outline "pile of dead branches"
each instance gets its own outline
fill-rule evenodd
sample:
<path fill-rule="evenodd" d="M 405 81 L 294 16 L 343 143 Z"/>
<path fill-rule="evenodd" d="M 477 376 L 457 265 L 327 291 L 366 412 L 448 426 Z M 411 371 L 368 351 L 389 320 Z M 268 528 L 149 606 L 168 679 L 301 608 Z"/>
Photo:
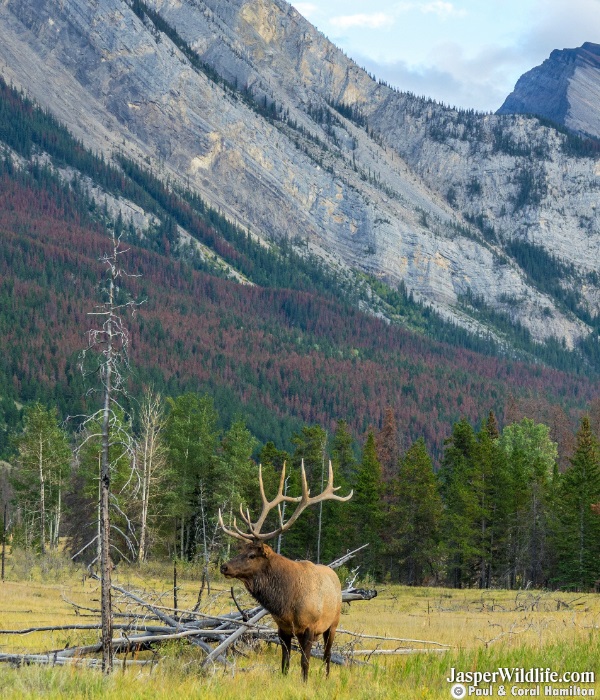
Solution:
<path fill-rule="evenodd" d="M 158 656 L 141 662 L 135 658 L 142 651 L 156 651 L 163 644 L 176 639 L 185 640 L 205 652 L 201 665 L 206 666 L 216 663 L 227 664 L 226 651 L 238 643 L 249 645 L 258 640 L 279 644 L 277 629 L 259 622 L 269 613 L 260 606 L 223 615 L 212 615 L 196 610 L 176 610 L 152 603 L 126 588 L 113 584 L 113 590 L 130 603 L 129 611 L 116 613 L 129 619 L 123 623 L 114 623 L 113 628 L 120 633 L 112 641 L 114 654 L 124 654 L 123 664 L 139 663 L 152 664 L 158 660 Z M 92 645 L 71 647 L 32 654 L 0 654 L 0 660 L 18 665 L 36 663 L 55 665 L 77 663 L 93 666 L 101 664 L 99 659 L 88 658 L 102 651 L 101 642 Z M 0 630 L 0 634 L 25 634 L 46 631 L 81 630 L 100 630 L 100 624 L 87 624 L 29 628 L 20 630 Z M 375 596 L 376 592 L 362 589 L 348 588 L 343 593 L 343 601 L 367 600 Z M 98 612 L 72 603 L 79 613 L 84 609 L 92 613 Z M 344 663 L 343 659 L 338 655 L 336 663 Z M 315 655 L 320 655 L 317 647 Z"/>
<path fill-rule="evenodd" d="M 115 618 L 124 621 L 113 624 L 113 629 L 121 635 L 112 639 L 113 653 L 124 655 L 119 661 L 124 666 L 132 664 L 156 664 L 160 659 L 160 646 L 173 640 L 184 640 L 203 651 L 202 666 L 209 667 L 215 664 L 231 664 L 226 652 L 254 645 L 259 641 L 280 644 L 276 628 L 260 622 L 269 613 L 260 606 L 244 610 L 238 603 L 232 587 L 231 594 L 237 610 L 229 614 L 215 615 L 198 610 L 184 610 L 167 607 L 150 599 L 149 595 L 133 591 L 113 583 L 112 588 L 121 601 L 121 611 L 115 613 Z M 57 665 L 76 664 L 101 667 L 101 660 L 93 657 L 102 651 L 102 642 L 94 644 L 26 654 L 0 653 L 0 661 L 19 666 L 25 664 L 42 664 Z M 0 635 L 22 635 L 41 631 L 92 630 L 100 629 L 100 623 L 30 628 L 18 630 L 0 630 Z M 331 662 L 344 665 L 367 652 L 355 649 L 356 641 L 366 636 L 339 630 L 350 635 L 355 640 L 332 655 Z M 342 592 L 342 602 L 373 599 L 378 593 L 374 590 L 355 588 L 353 579 Z M 67 601 L 74 606 L 78 615 L 90 614 L 97 616 L 100 611 Z M 331 568 L 337 568 L 346 562 L 354 553 L 350 553 L 330 564 Z M 406 653 L 418 650 L 404 647 L 384 653 Z M 151 657 L 142 660 L 138 658 L 139 652 L 152 652 Z M 312 652 L 312 656 L 322 656 L 322 650 L 317 645 Z M 387 640 L 407 643 L 424 640 Z"/>

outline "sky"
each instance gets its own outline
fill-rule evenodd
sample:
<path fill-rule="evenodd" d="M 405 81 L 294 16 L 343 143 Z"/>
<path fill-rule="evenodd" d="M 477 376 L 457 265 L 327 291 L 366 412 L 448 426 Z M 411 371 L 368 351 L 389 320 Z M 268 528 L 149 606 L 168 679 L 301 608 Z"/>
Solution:
<path fill-rule="evenodd" d="M 291 1 L 297 10 L 356 62 L 377 77 L 402 90 L 433 98 L 450 106 L 487 111 L 496 111 L 513 89 L 518 77 L 543 62 L 554 49 L 575 48 L 587 41 L 600 44 L 600 0 L 303 0 Z"/>

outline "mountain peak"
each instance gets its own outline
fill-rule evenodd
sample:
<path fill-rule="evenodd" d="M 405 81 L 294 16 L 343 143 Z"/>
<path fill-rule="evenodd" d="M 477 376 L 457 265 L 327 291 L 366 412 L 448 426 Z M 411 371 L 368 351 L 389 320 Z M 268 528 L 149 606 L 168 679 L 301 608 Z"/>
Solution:
<path fill-rule="evenodd" d="M 597 63 L 600 58 L 600 44 L 589 42 L 585 42 L 577 51 L 583 55 L 590 54 Z"/>
<path fill-rule="evenodd" d="M 497 112 L 499 114 L 533 114 L 545 117 L 568 128 L 576 133 L 586 136 L 600 137 L 600 116 L 596 107 L 600 98 L 600 44 L 585 42 L 581 47 L 570 49 L 557 49 L 552 51 L 548 59 L 519 78 L 514 89 Z"/>

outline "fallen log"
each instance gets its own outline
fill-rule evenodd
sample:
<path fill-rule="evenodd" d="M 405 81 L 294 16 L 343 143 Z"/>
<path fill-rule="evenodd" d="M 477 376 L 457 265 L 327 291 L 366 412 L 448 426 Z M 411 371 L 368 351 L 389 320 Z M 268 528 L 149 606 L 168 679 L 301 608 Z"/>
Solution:
<path fill-rule="evenodd" d="M 340 628 L 337 629 L 337 634 L 345 634 L 364 639 L 372 639 L 384 641 L 389 641 L 423 644 L 430 644 L 445 647 L 450 647 L 451 645 L 435 641 L 404 638 L 400 638 L 385 636 L 363 634 L 354 632 Z"/>
<path fill-rule="evenodd" d="M 350 602 L 358 600 L 370 600 L 377 596 L 377 591 L 372 589 L 361 589 L 350 588 L 342 590 L 342 602 Z"/>
<path fill-rule="evenodd" d="M 247 630 L 240 626 L 236 631 L 209 653 L 202 663 L 203 667 L 213 662 L 240 637 L 244 634 Z M 268 611 L 262 608 L 248 621 L 248 624 L 256 623 L 261 619 L 268 614 Z"/>
<path fill-rule="evenodd" d="M 360 655 L 366 656 L 379 655 L 405 655 L 419 653 L 443 653 L 450 650 L 448 649 L 415 648 L 398 648 L 400 649 L 388 650 L 377 649 L 371 650 L 367 649 L 359 650 L 352 650 L 350 653 L 351 656 Z"/>
<path fill-rule="evenodd" d="M 358 548 L 347 553 L 341 557 L 328 564 L 329 568 L 336 569 L 340 567 L 344 564 L 350 559 L 354 557 L 357 553 L 369 546 L 369 543 L 367 543 Z"/>
<path fill-rule="evenodd" d="M 16 630 L 0 630 L 0 635 L 25 635 L 38 632 L 76 630 L 92 630 L 101 629 L 101 623 L 95 623 L 97 624 L 81 625 L 67 625 L 53 626 L 33 627 Z M 134 628 L 135 624 L 128 624 L 126 625 L 120 624 L 113 625 L 113 629 L 118 630 L 128 630 Z M 147 626 L 144 626 L 145 630 L 151 629 Z M 162 627 L 157 629 L 171 629 Z"/>
<path fill-rule="evenodd" d="M 0 662 L 9 663 L 18 667 L 24 665 L 38 664 L 57 665 L 84 665 L 93 667 L 102 668 L 102 663 L 101 659 L 87 659 L 79 657 L 61 657 L 50 653 L 36 654 L 12 654 L 0 653 Z M 118 662 L 128 665 L 151 665 L 156 663 L 151 660 L 138 660 L 132 659 Z"/>

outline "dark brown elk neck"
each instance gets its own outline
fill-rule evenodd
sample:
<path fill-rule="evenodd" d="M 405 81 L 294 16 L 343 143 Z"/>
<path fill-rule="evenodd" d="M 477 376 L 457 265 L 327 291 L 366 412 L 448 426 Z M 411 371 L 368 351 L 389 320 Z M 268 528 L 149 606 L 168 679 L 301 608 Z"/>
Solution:
<path fill-rule="evenodd" d="M 271 556 L 269 560 L 262 570 L 249 579 L 244 581 L 247 589 L 256 600 L 273 615 L 283 617 L 289 607 L 290 591 L 293 585 L 295 562 L 289 560 L 282 556 L 276 554 Z"/>

